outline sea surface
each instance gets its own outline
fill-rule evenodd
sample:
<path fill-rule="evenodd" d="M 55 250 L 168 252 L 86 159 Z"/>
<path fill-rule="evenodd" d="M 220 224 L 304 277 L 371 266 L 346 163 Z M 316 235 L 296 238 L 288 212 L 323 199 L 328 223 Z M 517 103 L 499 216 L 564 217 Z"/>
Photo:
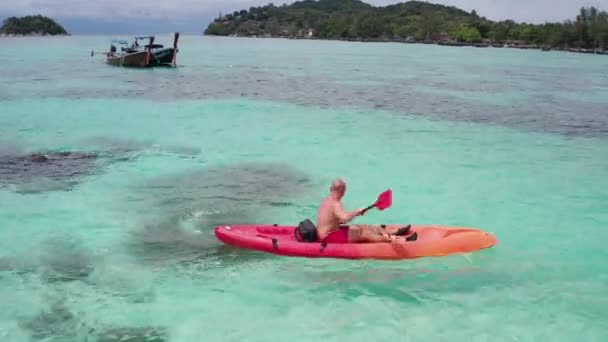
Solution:
<path fill-rule="evenodd" d="M 107 51 L 112 37 L 0 38 L 0 341 L 608 341 L 608 59 L 604 56 L 526 50 L 381 43 L 180 36 L 178 67 L 143 70 L 112 67 L 90 51 Z M 286 258 L 223 246 L 212 234 L 217 224 L 260 223 L 296 224 L 315 215 L 316 206 L 336 176 L 347 181 L 346 209 L 366 207 L 387 187 L 393 190 L 393 206 L 385 211 L 372 211 L 355 222 L 433 224 L 476 227 L 496 235 L 499 243 L 492 248 L 465 255 L 397 261 Z M 172 45 L 172 35 L 160 35 L 155 41 Z"/>

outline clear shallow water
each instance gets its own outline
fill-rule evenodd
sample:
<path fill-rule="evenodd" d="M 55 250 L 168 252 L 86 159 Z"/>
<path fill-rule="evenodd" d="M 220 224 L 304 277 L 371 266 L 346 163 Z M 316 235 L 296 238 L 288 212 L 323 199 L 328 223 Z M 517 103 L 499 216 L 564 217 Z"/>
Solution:
<path fill-rule="evenodd" d="M 7 340 L 119 340 L 127 336 L 156 336 L 167 341 L 216 340 L 361 340 L 398 338 L 404 340 L 600 341 L 608 338 L 606 324 L 608 194 L 608 131 L 606 57 L 496 49 L 464 49 L 413 45 L 185 37 L 181 38 L 178 70 L 125 70 L 107 66 L 87 53 L 105 48 L 108 37 L 76 37 L 53 39 L 3 39 L 0 48 L 1 97 L 0 280 L 0 336 Z M 479 227 L 495 234 L 500 243 L 492 249 L 464 256 L 397 262 L 288 259 L 228 248 L 215 241 L 211 228 L 218 223 L 293 223 L 314 215 L 316 203 L 325 193 L 330 180 L 339 175 L 349 183 L 345 206 L 364 206 L 389 186 L 395 195 L 392 209 L 359 219 L 369 223 L 431 223 Z M 73 152 L 72 159 L 58 157 L 51 166 L 22 159 L 38 151 Z M 76 152 L 94 154 L 96 158 L 78 158 Z"/>

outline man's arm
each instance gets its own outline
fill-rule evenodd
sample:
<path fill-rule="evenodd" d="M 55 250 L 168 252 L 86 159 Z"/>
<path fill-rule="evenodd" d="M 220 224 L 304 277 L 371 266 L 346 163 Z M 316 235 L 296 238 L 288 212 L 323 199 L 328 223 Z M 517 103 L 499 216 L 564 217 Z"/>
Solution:
<path fill-rule="evenodd" d="M 359 209 L 349 212 L 345 212 L 340 202 L 338 202 L 334 204 L 334 214 L 338 217 L 341 222 L 342 223 L 346 223 L 350 221 L 354 218 L 362 213 L 363 209 Z"/>

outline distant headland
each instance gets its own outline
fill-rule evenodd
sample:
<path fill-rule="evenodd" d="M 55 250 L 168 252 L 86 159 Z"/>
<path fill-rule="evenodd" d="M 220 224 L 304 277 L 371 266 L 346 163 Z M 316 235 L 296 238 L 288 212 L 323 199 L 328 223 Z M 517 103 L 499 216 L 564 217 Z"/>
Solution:
<path fill-rule="evenodd" d="M 0 36 L 23 36 L 70 35 L 63 27 L 50 18 L 40 15 L 36 15 L 34 16 L 14 17 L 10 17 L 4 20 L 3 24 L 0 28 Z"/>
<path fill-rule="evenodd" d="M 492 21 L 478 15 L 475 10 L 468 12 L 453 6 L 447 6 L 420 1 L 413 1 L 378 7 L 356 0 L 304 0 L 288 5 L 276 6 L 271 3 L 267 5 L 218 16 L 204 31 L 205 35 L 248 37 L 276 37 L 298 39 L 332 39 L 337 40 L 421 43 L 453 46 L 500 47 L 510 47 L 526 49 L 565 50 L 576 52 L 608 54 L 608 13 L 593 7 L 581 9 L 574 21 L 570 20 L 560 23 L 531 24 L 527 23 L 517 23 L 512 20 Z"/>

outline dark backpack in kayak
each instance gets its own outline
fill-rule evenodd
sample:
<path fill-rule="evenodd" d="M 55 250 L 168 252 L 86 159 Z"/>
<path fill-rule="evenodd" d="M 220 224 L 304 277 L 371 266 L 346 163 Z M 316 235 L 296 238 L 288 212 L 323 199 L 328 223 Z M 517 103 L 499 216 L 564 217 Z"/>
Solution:
<path fill-rule="evenodd" d="M 316 226 L 308 219 L 304 219 L 306 220 L 300 222 L 298 226 L 295 228 L 294 233 L 295 239 L 300 242 L 316 242 L 318 239 L 317 235 Z"/>

